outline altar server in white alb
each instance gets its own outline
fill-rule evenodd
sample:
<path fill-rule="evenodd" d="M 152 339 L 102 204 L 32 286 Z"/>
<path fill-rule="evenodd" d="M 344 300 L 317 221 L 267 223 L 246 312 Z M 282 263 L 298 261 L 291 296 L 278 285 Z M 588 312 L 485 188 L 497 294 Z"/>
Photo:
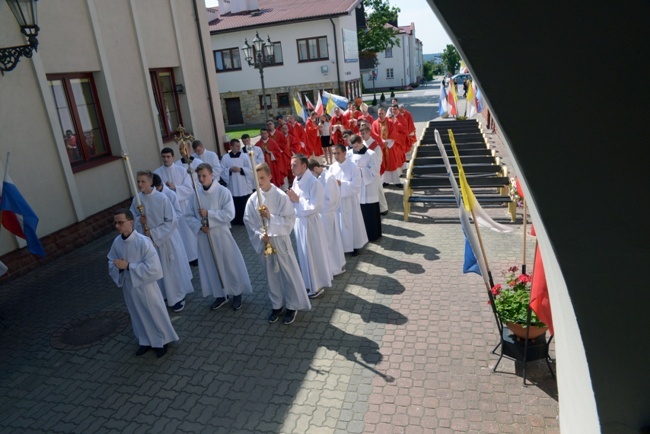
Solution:
<path fill-rule="evenodd" d="M 324 204 L 320 214 L 323 224 L 324 231 L 327 238 L 323 241 L 326 245 L 331 273 L 335 276 L 345 272 L 345 265 L 346 263 L 341 235 L 339 216 L 340 200 L 340 188 L 334 176 L 325 169 L 315 157 L 309 160 L 308 168 L 321 184 L 324 192 Z"/>
<path fill-rule="evenodd" d="M 199 193 L 201 208 L 195 197 L 192 202 L 190 211 L 186 216 L 189 226 L 198 234 L 199 264 L 199 271 L 203 296 L 207 297 L 211 295 L 215 297 L 210 309 L 215 310 L 227 303 L 227 299 L 231 298 L 231 306 L 234 311 L 239 310 L 242 306 L 242 294 L 252 294 L 252 288 L 247 269 L 241 253 L 230 231 L 230 222 L 233 218 L 235 213 L 232 197 L 229 191 L 212 178 L 212 169 L 210 165 L 203 163 L 197 167 L 197 174 L 202 187 Z M 211 247 L 208 236 L 212 242 Z"/>
<path fill-rule="evenodd" d="M 258 178 L 262 200 L 261 205 L 256 194 L 252 195 L 247 203 L 244 220 L 252 246 L 259 256 L 265 269 L 268 282 L 268 294 L 273 308 L 268 318 L 269 323 L 275 323 L 281 315 L 285 307 L 284 324 L 290 324 L 295 320 L 297 311 L 306 311 L 311 309 L 311 305 L 296 257 L 293 250 L 290 234 L 294 227 L 295 219 L 295 211 L 292 203 L 286 194 L 271 183 L 271 169 L 265 162 L 256 166 L 256 174 Z M 264 253 L 267 241 L 272 245 L 274 252 L 268 255 Z M 267 229 L 267 234 L 265 234 L 262 217 L 266 221 Z"/>
<path fill-rule="evenodd" d="M 179 141 L 179 147 L 180 159 L 174 162 L 175 164 L 183 168 L 189 174 L 188 167 L 191 167 L 195 182 L 196 182 L 198 186 L 198 180 L 197 176 L 196 171 L 199 165 L 204 162 L 198 157 L 190 156 L 189 142 L 185 141 Z"/>
<path fill-rule="evenodd" d="M 170 201 L 166 196 L 153 188 L 153 173 L 147 170 L 137 172 L 138 189 L 140 189 L 139 198 L 144 208 L 144 216 L 137 208 L 137 199 L 132 200 L 131 211 L 135 217 L 134 228 L 140 233 L 150 237 L 155 245 L 159 255 L 163 271 L 163 278 L 158 282 L 168 305 L 176 312 L 182 311 L 185 305 L 185 295 L 194 291 L 191 281 L 192 275 L 183 244 L 177 228 L 178 224 L 178 219 Z"/>
<path fill-rule="evenodd" d="M 140 345 L 135 354 L 139 356 L 154 348 L 158 357 L 162 357 L 167 351 L 167 344 L 179 339 L 172 325 L 157 282 L 161 279 L 163 273 L 157 252 L 149 238 L 136 232 L 133 228 L 134 216 L 127 208 L 117 210 L 114 214 L 114 224 L 119 234 L 114 240 L 108 255 L 108 262 L 109 274 L 118 287 L 122 288 L 125 301 L 131 320 L 134 333 Z"/>
<path fill-rule="evenodd" d="M 188 174 L 184 168 L 174 163 L 174 149 L 167 147 L 162 149 L 161 154 L 163 165 L 153 172 L 159 175 L 166 186 L 176 193 L 179 204 L 183 215 L 187 213 L 189 208 L 189 201 L 194 194 L 192 183 Z M 187 258 L 193 266 L 198 265 L 198 260 L 196 234 L 192 232 L 184 219 L 179 219 L 178 229 L 181 235 Z"/>
<path fill-rule="evenodd" d="M 178 221 L 180 227 L 180 219 L 185 219 L 179 203 L 175 192 L 170 189 L 163 183 L 159 175 L 154 173 L 153 176 L 153 185 L 155 189 L 159 192 L 163 194 L 169 199 Z"/>
<path fill-rule="evenodd" d="M 347 149 L 342 145 L 336 145 L 334 151 L 335 162 L 330 166 L 329 170 L 336 179 L 341 189 L 341 206 L 339 210 L 339 214 L 344 251 L 346 253 L 351 253 L 353 257 L 358 255 L 360 250 L 368 241 L 359 201 L 359 196 L 362 184 L 361 173 L 358 167 L 346 158 Z"/>
<path fill-rule="evenodd" d="M 218 154 L 212 151 L 206 149 L 202 142 L 199 140 L 194 140 L 192 143 L 192 149 L 194 150 L 194 154 L 192 154 L 192 157 L 201 161 L 205 163 L 210 164 L 213 169 L 213 174 L 215 179 L 219 179 L 221 172 L 221 165 L 220 160 Z"/>
<path fill-rule="evenodd" d="M 294 227 L 299 260 L 302 274 L 310 298 L 319 297 L 323 292 L 325 287 L 330 287 L 333 275 L 330 269 L 327 249 L 325 244 L 327 240 L 320 215 L 324 202 L 324 195 L 322 185 L 311 173 L 308 169 L 308 158 L 302 154 L 295 154 L 291 160 L 291 169 L 294 176 L 292 187 L 287 193 L 289 199 L 293 202 L 296 213 L 296 222 Z"/>
<path fill-rule="evenodd" d="M 225 183 L 232 195 L 235 208 L 235 216 L 231 224 L 238 225 L 243 225 L 243 216 L 247 200 L 250 196 L 253 190 L 251 186 L 254 182 L 252 169 L 249 155 L 241 152 L 241 142 L 235 138 L 230 141 L 231 151 L 223 156 L 221 178 Z"/>
<path fill-rule="evenodd" d="M 354 163 L 360 170 L 362 183 L 359 198 L 360 205 L 367 236 L 369 241 L 376 241 L 382 236 L 381 219 L 378 191 L 381 185 L 380 168 L 377 164 L 374 156 L 375 152 L 367 148 L 359 135 L 352 135 L 350 138 L 352 149 L 348 149 L 347 154 L 347 159 Z"/>
<path fill-rule="evenodd" d="M 379 203 L 380 213 L 382 215 L 388 215 L 388 207 L 383 186 L 381 179 L 381 170 L 384 153 L 381 146 L 372 136 L 370 127 L 366 121 L 360 121 L 360 134 L 366 147 L 374 152 L 373 157 L 375 159 L 376 165 L 380 171 L 379 181 L 377 183 Z"/>

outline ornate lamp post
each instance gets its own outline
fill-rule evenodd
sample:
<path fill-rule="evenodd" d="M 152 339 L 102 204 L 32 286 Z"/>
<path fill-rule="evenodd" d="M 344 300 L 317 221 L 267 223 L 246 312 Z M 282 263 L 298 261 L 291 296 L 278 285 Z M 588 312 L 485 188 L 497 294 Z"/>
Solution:
<path fill-rule="evenodd" d="M 4 48 L 0 48 L 0 71 L 3 76 L 5 72 L 13 70 L 15 68 L 21 57 L 31 58 L 33 51 L 37 51 L 38 42 L 37 38 L 39 30 L 37 23 L 37 9 L 36 4 L 37 0 L 5 0 L 19 24 L 21 31 L 28 41 L 29 44 Z"/>
<path fill-rule="evenodd" d="M 267 41 L 263 41 L 259 36 L 258 32 L 256 32 L 256 36 L 253 40 L 253 46 L 249 45 L 247 38 L 241 49 L 245 59 L 249 65 L 259 70 L 261 79 L 262 91 L 262 104 L 264 109 L 265 123 L 269 118 L 265 90 L 264 75 L 263 71 L 265 66 L 267 66 L 272 63 L 274 52 L 274 48 L 269 36 L 267 34 Z"/>

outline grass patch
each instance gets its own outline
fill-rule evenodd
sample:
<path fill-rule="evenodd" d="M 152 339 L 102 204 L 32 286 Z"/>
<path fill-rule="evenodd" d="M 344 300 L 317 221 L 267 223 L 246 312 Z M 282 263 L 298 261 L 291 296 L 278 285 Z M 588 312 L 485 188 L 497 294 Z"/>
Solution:
<path fill-rule="evenodd" d="M 236 128 L 232 129 L 226 129 L 226 133 L 230 138 L 231 139 L 235 138 L 240 140 L 242 135 L 247 134 L 252 137 L 254 137 L 260 134 L 260 129 L 258 128 L 253 129 L 249 128 Z"/>

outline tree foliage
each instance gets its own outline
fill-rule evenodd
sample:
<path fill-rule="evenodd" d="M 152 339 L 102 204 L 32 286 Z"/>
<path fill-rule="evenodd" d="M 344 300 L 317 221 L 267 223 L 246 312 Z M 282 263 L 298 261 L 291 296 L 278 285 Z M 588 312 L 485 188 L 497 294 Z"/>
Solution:
<path fill-rule="evenodd" d="M 442 55 L 442 60 L 445 67 L 449 73 L 454 74 L 459 67 L 460 63 L 460 56 L 454 45 L 448 44 L 445 48 Z"/>
<path fill-rule="evenodd" d="M 385 25 L 391 21 L 396 22 L 400 9 L 390 5 L 389 0 L 363 0 L 364 8 L 366 12 L 366 22 L 367 28 L 358 30 L 358 44 L 360 52 L 370 52 L 375 53 L 383 51 L 392 46 L 400 46 L 399 38 L 397 36 L 398 32 L 393 28 L 387 28 Z"/>

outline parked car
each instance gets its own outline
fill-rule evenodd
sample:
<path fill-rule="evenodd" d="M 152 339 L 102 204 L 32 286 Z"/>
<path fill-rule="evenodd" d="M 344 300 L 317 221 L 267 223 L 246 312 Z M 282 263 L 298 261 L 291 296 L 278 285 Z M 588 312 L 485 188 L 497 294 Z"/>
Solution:
<path fill-rule="evenodd" d="M 453 76 L 452 77 L 451 79 L 459 85 L 461 85 L 467 80 L 471 80 L 472 78 L 470 74 L 464 73 L 462 74 L 457 74 Z"/>

